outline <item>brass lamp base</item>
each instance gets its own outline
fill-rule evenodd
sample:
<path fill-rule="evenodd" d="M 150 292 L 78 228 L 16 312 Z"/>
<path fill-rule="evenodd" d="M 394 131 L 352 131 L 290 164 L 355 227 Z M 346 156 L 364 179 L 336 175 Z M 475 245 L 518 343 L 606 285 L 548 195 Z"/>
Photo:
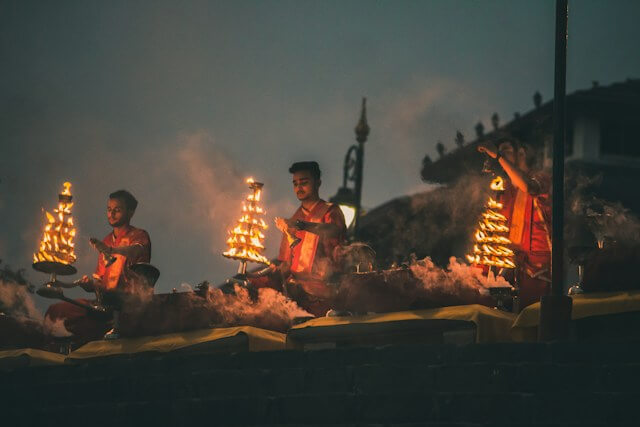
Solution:
<path fill-rule="evenodd" d="M 36 270 L 47 274 L 64 275 L 62 276 L 77 274 L 77 269 L 73 266 L 69 264 L 65 264 L 57 262 L 47 261 L 40 261 L 32 264 L 32 267 Z"/>

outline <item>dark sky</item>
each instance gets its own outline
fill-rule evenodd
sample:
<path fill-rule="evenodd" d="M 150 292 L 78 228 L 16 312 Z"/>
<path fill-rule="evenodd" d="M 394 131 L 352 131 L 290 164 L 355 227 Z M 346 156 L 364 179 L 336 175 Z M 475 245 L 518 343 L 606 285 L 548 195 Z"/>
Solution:
<path fill-rule="evenodd" d="M 72 1 L 40 2 L 1 0 L 0 5 L 0 139 L 0 258 L 16 267 L 28 267 L 42 228 L 42 208 L 52 209 L 63 180 L 72 180 L 76 203 L 74 213 L 79 226 L 78 269 L 90 273 L 96 258 L 86 241 L 89 236 L 103 236 L 109 231 L 105 217 L 106 194 L 121 187 L 131 190 L 141 202 L 133 223 L 151 232 L 154 264 L 162 270 L 159 291 L 207 279 L 216 283 L 234 272 L 237 264 L 222 257 L 226 230 L 238 215 L 244 177 L 252 176 L 264 182 L 268 218 L 292 213 L 296 206 L 287 169 L 292 161 L 317 159 L 324 173 L 322 193 L 328 199 L 340 185 L 343 155 L 353 140 L 362 95 L 368 97 L 371 136 L 366 145 L 364 203 L 371 208 L 396 196 L 427 189 L 418 176 L 423 155 L 435 156 L 435 144 L 440 139 L 451 149 L 456 128 L 472 139 L 473 127 L 479 119 L 487 126 L 494 111 L 506 120 L 531 108 L 533 93 L 538 89 L 546 100 L 552 96 L 554 1 L 187 1 Z M 591 86 L 592 79 L 604 84 L 640 76 L 640 57 L 638 53 L 640 1 L 570 1 L 568 91 Z M 275 255 L 279 237 L 272 230 L 267 239 L 268 255 Z M 41 280 L 40 273 L 30 272 L 31 279 Z"/>

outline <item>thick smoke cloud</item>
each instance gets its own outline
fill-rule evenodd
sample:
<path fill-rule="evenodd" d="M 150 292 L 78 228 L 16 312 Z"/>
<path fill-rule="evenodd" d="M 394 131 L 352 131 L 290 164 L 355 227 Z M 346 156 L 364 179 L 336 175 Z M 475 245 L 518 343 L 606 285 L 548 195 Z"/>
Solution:
<path fill-rule="evenodd" d="M 154 335 L 180 331 L 215 327 L 250 326 L 285 332 L 292 324 L 295 317 L 309 317 L 311 315 L 280 293 L 270 288 L 259 289 L 256 293 L 250 293 L 246 288 L 236 285 L 233 294 L 227 294 L 216 288 L 208 287 L 204 290 L 182 292 L 173 294 L 156 296 L 143 302 L 139 300 L 130 300 L 125 304 L 121 317 L 121 328 L 124 336 Z M 186 285 L 182 289 L 189 289 Z"/>
<path fill-rule="evenodd" d="M 573 188 L 568 197 L 569 214 L 567 224 L 567 232 L 570 242 L 585 242 L 589 236 L 585 236 L 589 231 L 595 240 L 600 242 L 609 241 L 625 246 L 637 246 L 640 241 L 640 219 L 619 201 L 610 201 L 595 195 L 603 179 L 602 175 L 587 176 L 579 173 L 573 173 L 566 182 Z"/>
<path fill-rule="evenodd" d="M 397 268 L 375 272 L 347 276 L 341 281 L 337 299 L 339 308 L 359 313 L 399 311 L 413 309 L 438 307 L 454 305 L 473 304 L 493 305 L 493 301 L 489 296 L 488 289 L 492 287 L 510 287 L 509 283 L 501 277 L 491 274 L 487 277 L 478 269 L 458 261 L 455 257 L 451 257 L 447 268 L 438 267 L 427 257 L 421 260 L 415 260 L 407 268 Z"/>
<path fill-rule="evenodd" d="M 17 319 L 31 320 L 41 322 L 43 317 L 41 312 L 37 308 L 32 294 L 28 292 L 27 287 L 12 281 L 0 280 L 0 311 Z"/>
<path fill-rule="evenodd" d="M 259 289 L 257 297 L 254 301 L 246 289 L 235 286 L 235 295 L 227 295 L 216 289 L 210 290 L 206 297 L 207 305 L 209 309 L 219 313 L 221 320 L 220 324 L 225 326 L 240 325 L 252 325 L 273 330 L 287 330 L 292 324 L 293 319 L 297 317 L 307 317 L 311 315 L 281 293 L 269 288 Z"/>
<path fill-rule="evenodd" d="M 74 334 L 67 330 L 64 323 L 64 319 L 60 319 L 52 320 L 48 317 L 45 317 L 43 324 L 43 333 L 47 336 L 58 338 L 70 337 Z"/>
<path fill-rule="evenodd" d="M 492 272 L 488 275 L 484 275 L 481 269 L 470 265 L 465 262 L 460 262 L 454 257 L 449 258 L 449 264 L 446 269 L 441 268 L 435 265 L 429 257 L 423 259 L 411 264 L 410 268 L 415 277 L 419 278 L 422 284 L 422 288 L 427 292 L 432 291 L 436 291 L 453 296 L 457 295 L 461 295 L 469 291 L 476 291 L 481 294 L 486 295 L 489 288 L 496 287 L 512 287 L 502 276 L 495 276 Z"/>

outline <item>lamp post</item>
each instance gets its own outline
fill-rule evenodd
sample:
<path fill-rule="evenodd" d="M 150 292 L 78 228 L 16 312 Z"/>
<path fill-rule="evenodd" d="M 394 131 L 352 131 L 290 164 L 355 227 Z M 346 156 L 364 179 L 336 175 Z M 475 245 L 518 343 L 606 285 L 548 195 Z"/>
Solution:
<path fill-rule="evenodd" d="M 358 220 L 361 213 L 361 204 L 363 177 L 364 143 L 366 142 L 370 129 L 367 122 L 366 113 L 366 98 L 363 98 L 360 118 L 355 128 L 356 140 L 358 144 L 354 144 L 349 147 L 345 156 L 343 170 L 343 182 L 336 195 L 330 198 L 330 202 L 338 204 L 344 215 L 347 228 L 354 236 L 358 226 Z M 349 187 L 349 181 L 353 182 L 353 187 Z"/>

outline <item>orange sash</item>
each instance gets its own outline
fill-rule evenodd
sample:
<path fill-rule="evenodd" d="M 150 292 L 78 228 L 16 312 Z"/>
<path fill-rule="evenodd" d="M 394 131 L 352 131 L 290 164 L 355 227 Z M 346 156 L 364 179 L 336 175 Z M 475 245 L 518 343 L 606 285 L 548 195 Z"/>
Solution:
<path fill-rule="evenodd" d="M 527 193 L 517 189 L 511 220 L 509 235 L 509 238 L 513 244 L 518 245 L 522 243 L 523 234 L 525 226 L 525 221 L 527 206 L 527 202 L 529 198 Z"/>
<path fill-rule="evenodd" d="M 303 273 L 311 275 L 318 244 L 319 240 L 319 236 L 312 233 L 302 231 L 298 237 L 302 237 L 302 241 L 299 245 L 300 249 L 294 251 L 291 267 L 291 271 L 295 273 Z M 323 201 L 319 201 L 306 218 L 305 216 L 305 221 L 321 223 L 324 217 L 331 207 L 331 204 Z M 321 276 L 323 272 L 319 272 Z"/>

